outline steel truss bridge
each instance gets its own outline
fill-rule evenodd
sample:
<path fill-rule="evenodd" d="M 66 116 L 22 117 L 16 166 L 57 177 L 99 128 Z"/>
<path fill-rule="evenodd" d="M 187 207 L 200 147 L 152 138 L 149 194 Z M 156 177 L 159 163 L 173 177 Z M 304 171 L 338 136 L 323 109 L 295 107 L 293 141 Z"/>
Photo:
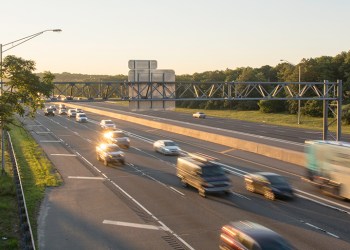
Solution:
<path fill-rule="evenodd" d="M 342 95 L 342 81 L 332 82 L 327 81 L 321 82 L 129 82 L 125 81 L 103 82 L 54 82 L 53 96 L 68 96 L 73 99 L 96 101 L 103 100 L 126 100 L 134 102 L 153 101 L 234 101 L 261 100 L 292 100 L 299 101 L 312 100 L 323 101 L 323 139 L 326 140 L 330 137 L 331 139 L 340 140 L 341 134 L 341 117 Z M 337 126 L 335 136 L 330 133 L 329 127 L 334 124 Z"/>

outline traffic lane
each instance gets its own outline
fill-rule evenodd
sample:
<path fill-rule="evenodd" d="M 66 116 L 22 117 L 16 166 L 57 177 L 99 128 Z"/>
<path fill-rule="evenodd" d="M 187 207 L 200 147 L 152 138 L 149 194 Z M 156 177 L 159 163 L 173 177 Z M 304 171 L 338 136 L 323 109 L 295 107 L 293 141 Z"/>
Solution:
<path fill-rule="evenodd" d="M 49 191 L 49 198 L 46 197 L 42 206 L 43 213 L 39 219 L 39 244 L 41 248 L 54 249 L 109 249 L 117 246 L 120 249 L 142 249 L 146 240 L 148 247 L 155 249 L 172 249 L 166 241 L 164 241 L 164 237 L 169 237 L 167 232 L 163 230 L 151 230 L 136 226 L 145 224 L 145 221 L 135 214 L 134 210 L 125 205 L 125 201 L 116 197 L 105 185 L 105 179 L 91 173 L 82 162 L 77 159 L 77 154 L 73 159 L 71 149 L 67 149 L 63 143 L 54 143 L 52 142 L 55 137 L 53 133 L 38 134 L 33 132 L 36 140 L 45 142 L 41 144 L 49 158 L 57 168 L 65 182 L 65 184 Z M 126 226 L 117 226 L 102 223 L 109 217 L 118 218 L 123 218 L 121 222 L 130 223 Z M 136 236 L 140 241 L 135 241 Z M 39 128 L 45 128 L 42 124 Z M 152 221 L 148 221 L 149 226 Z"/>
<path fill-rule="evenodd" d="M 186 114 L 178 112 L 170 111 L 130 111 L 127 107 L 119 106 L 115 104 L 106 102 L 97 102 L 95 103 L 82 103 L 82 105 L 93 106 L 107 108 L 112 109 L 121 110 L 125 112 L 129 112 L 135 114 L 142 114 L 169 119 L 187 122 L 194 123 L 208 124 L 210 126 L 219 127 L 224 129 L 235 130 L 242 132 L 250 133 L 263 136 L 270 136 L 274 138 L 278 138 L 283 140 L 287 140 L 294 141 L 300 143 L 304 143 L 305 140 L 322 140 L 322 131 L 308 129 L 296 128 L 291 128 L 284 126 L 271 125 L 264 123 L 257 123 L 232 119 L 228 119 L 215 117 L 208 117 L 208 119 L 194 119 L 191 114 Z M 350 136 L 345 134 L 342 135 L 344 141 L 350 141 Z"/>
<path fill-rule="evenodd" d="M 146 164 L 149 165 L 153 165 L 151 164 Z M 144 162 L 144 160 L 141 161 Z M 133 156 L 133 158 L 134 158 L 134 157 Z"/>

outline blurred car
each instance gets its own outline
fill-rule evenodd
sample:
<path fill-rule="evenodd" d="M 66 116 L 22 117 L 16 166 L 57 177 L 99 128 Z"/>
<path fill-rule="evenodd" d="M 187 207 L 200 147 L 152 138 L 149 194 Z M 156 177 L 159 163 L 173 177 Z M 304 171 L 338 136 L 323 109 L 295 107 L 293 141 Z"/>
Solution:
<path fill-rule="evenodd" d="M 102 161 L 106 167 L 110 163 L 119 163 L 124 165 L 125 163 L 125 156 L 124 152 L 120 150 L 119 146 L 115 144 L 101 144 L 97 146 L 96 149 L 97 160 Z"/>
<path fill-rule="evenodd" d="M 49 107 L 50 108 L 45 108 L 44 113 L 45 116 L 54 116 L 55 114 L 53 109 Z"/>
<path fill-rule="evenodd" d="M 76 113 L 76 121 L 79 122 L 87 122 L 88 120 L 88 119 L 85 113 Z"/>
<path fill-rule="evenodd" d="M 61 108 L 58 110 L 58 114 L 63 115 L 67 115 L 67 111 L 66 108 Z"/>
<path fill-rule="evenodd" d="M 130 146 L 130 140 L 129 138 L 123 131 L 119 130 L 113 130 L 115 131 L 110 131 L 105 133 L 103 136 L 103 140 L 107 143 L 113 144 L 117 144 L 120 147 L 125 148 L 129 148 Z"/>
<path fill-rule="evenodd" d="M 84 113 L 84 111 L 83 110 L 79 108 L 75 108 L 75 110 L 77 114 L 80 113 Z"/>
<path fill-rule="evenodd" d="M 66 108 L 66 105 L 61 103 L 60 105 L 59 103 L 59 109 Z"/>
<path fill-rule="evenodd" d="M 153 143 L 153 149 L 157 152 L 161 153 L 165 155 L 179 155 L 181 150 L 178 145 L 174 142 L 170 140 L 158 140 Z"/>
<path fill-rule="evenodd" d="M 70 117 L 76 117 L 76 110 L 74 109 L 68 109 L 67 116 Z"/>
<path fill-rule="evenodd" d="M 282 176 L 274 173 L 266 172 L 257 172 L 255 173 L 248 174 L 244 176 L 245 187 L 248 191 L 262 194 L 268 199 L 273 200 L 278 197 L 281 198 L 290 198 L 290 199 L 294 197 L 294 193 L 292 188 L 285 178 Z"/>
<path fill-rule="evenodd" d="M 66 96 L 66 100 L 73 100 L 73 97 L 71 96 Z"/>
<path fill-rule="evenodd" d="M 115 123 L 111 120 L 101 120 L 100 125 L 102 129 L 116 129 L 116 127 Z"/>
<path fill-rule="evenodd" d="M 202 119 L 206 118 L 206 117 L 205 113 L 201 112 L 197 112 L 193 114 L 193 117 L 196 118 L 204 118 Z"/>
<path fill-rule="evenodd" d="M 55 111 L 57 110 L 56 106 L 55 105 L 52 105 L 48 107 Z"/>
<path fill-rule="evenodd" d="M 236 249 L 245 250 L 288 250 L 295 249 L 291 244 L 280 235 L 272 230 L 259 224 L 248 221 L 240 221 L 236 222 L 232 222 L 229 224 L 222 227 L 220 237 L 220 243 L 219 248 L 222 250 L 238 250 Z"/>

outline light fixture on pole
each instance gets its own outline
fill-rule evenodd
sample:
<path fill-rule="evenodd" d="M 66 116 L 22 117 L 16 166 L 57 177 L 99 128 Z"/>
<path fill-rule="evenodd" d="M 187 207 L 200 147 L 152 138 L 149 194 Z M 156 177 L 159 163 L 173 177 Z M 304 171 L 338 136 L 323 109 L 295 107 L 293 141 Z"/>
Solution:
<path fill-rule="evenodd" d="M 301 68 L 299 64 L 298 67 L 298 79 L 299 83 L 298 88 L 298 97 L 300 97 L 301 87 L 300 83 L 301 81 Z M 300 105 L 301 107 L 300 98 L 298 101 L 297 121 L 298 126 L 301 122 L 300 121 Z M 282 59 L 279 61 L 285 62 L 293 66 L 297 66 L 296 65 L 286 60 Z"/>
<path fill-rule="evenodd" d="M 4 91 L 2 78 L 3 72 L 3 53 L 28 41 L 46 32 L 52 31 L 53 32 L 60 32 L 63 30 L 59 29 L 49 29 L 51 30 L 46 30 L 27 36 L 11 42 L 4 44 L 0 44 L 0 85 L 1 83 L 0 90 L 0 96 L 2 96 Z M 2 164 L 1 173 L 4 174 L 5 170 L 5 158 L 4 154 L 5 150 L 4 136 L 5 136 L 4 124 L 1 124 L 1 129 L 2 133 L 1 138 L 1 158 Z M 10 47 L 4 50 L 2 49 L 7 46 L 8 46 L 11 45 Z"/>

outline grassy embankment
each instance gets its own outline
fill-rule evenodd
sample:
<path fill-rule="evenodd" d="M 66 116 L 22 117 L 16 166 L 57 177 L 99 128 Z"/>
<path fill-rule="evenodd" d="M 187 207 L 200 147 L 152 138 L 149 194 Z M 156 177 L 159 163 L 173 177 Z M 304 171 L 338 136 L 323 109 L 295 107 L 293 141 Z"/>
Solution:
<path fill-rule="evenodd" d="M 20 170 L 21 179 L 23 186 L 25 197 L 34 238 L 37 239 L 37 218 L 39 211 L 41 202 L 45 194 L 45 188 L 47 187 L 60 185 L 61 181 L 60 177 L 40 147 L 33 139 L 29 133 L 21 127 L 13 126 L 10 132 Z M 17 202 L 12 170 L 9 158 L 6 156 L 6 174 L 0 177 L 0 244 L 0 249 L 19 249 L 19 225 Z"/>

